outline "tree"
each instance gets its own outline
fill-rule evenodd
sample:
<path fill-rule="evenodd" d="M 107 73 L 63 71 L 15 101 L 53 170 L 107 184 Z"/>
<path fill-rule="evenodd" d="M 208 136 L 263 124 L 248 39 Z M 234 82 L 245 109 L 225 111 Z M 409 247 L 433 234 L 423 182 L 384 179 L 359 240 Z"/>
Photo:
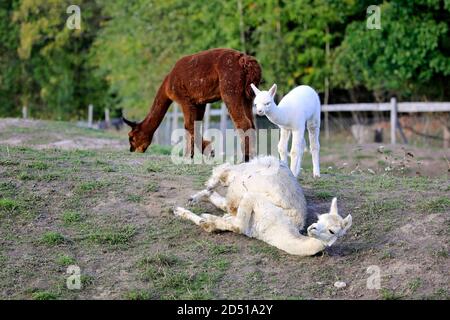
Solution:
<path fill-rule="evenodd" d="M 336 84 L 349 90 L 362 86 L 373 92 L 374 99 L 378 101 L 386 101 L 391 95 L 396 95 L 400 98 L 417 100 L 436 99 L 440 100 L 450 96 L 448 92 L 448 84 L 450 80 L 450 36 L 448 22 L 450 18 L 450 1 L 428 0 L 418 1 L 392 1 L 381 5 L 381 30 L 370 30 L 366 28 L 365 20 L 350 23 L 347 28 L 345 38 L 337 50 L 334 62 L 334 79 Z"/>
<path fill-rule="evenodd" d="M 17 50 L 18 55 L 21 61 L 21 77 L 24 84 L 20 93 L 22 103 L 32 105 L 33 111 L 47 117 L 53 116 L 58 119 L 68 119 L 81 115 L 88 104 L 92 103 L 100 107 L 104 106 L 107 100 L 106 89 L 106 83 L 94 75 L 88 59 L 88 52 L 91 44 L 95 37 L 101 20 L 101 16 L 96 2 L 88 1 L 79 1 L 82 11 L 82 28 L 78 30 L 72 30 L 66 27 L 66 20 L 69 16 L 65 10 L 71 3 L 65 0 L 22 0 L 14 12 L 14 21 L 20 24 L 20 44 Z"/>

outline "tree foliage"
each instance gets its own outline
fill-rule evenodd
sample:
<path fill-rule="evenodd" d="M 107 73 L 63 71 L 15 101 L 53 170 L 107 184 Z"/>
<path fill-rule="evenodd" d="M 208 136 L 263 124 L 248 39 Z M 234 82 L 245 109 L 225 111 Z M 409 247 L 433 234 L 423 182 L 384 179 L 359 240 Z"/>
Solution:
<path fill-rule="evenodd" d="M 23 103 L 30 106 L 34 116 L 68 119 L 83 116 L 88 104 L 94 104 L 98 112 L 104 107 L 124 107 L 129 115 L 139 117 L 145 114 L 164 76 L 181 56 L 215 47 L 227 47 L 244 51 L 257 57 L 263 69 L 264 89 L 276 82 L 282 95 L 298 84 L 310 84 L 332 102 L 358 101 L 383 101 L 394 95 L 404 100 L 448 100 L 450 96 L 450 0 L 392 0 L 388 1 L 348 0 L 233 0 L 229 1 L 145 0 L 82 0 L 77 3 L 81 7 L 82 30 L 71 30 L 66 27 L 68 0 L 3 0 L 0 4 L 0 114 L 5 115 L 17 115 Z M 366 28 L 367 6 L 379 3 L 381 11 L 381 30 Z"/>

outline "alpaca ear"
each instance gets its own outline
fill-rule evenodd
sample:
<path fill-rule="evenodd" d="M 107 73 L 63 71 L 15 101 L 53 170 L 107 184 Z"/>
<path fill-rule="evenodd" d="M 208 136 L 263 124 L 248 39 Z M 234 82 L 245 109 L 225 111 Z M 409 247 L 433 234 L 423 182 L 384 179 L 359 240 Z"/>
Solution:
<path fill-rule="evenodd" d="M 352 223 L 352 216 L 349 214 L 344 220 L 344 227 L 343 231 L 344 233 L 351 227 Z"/>
<path fill-rule="evenodd" d="M 270 88 L 269 93 L 272 97 L 274 97 L 276 93 L 277 89 L 277 85 L 276 84 L 272 84 L 274 85 Z"/>
<path fill-rule="evenodd" d="M 122 117 L 123 122 L 125 123 L 132 128 L 135 128 L 137 125 L 137 123 L 133 121 L 131 121 L 127 119 L 124 117 Z"/>
<path fill-rule="evenodd" d="M 252 89 L 255 94 L 256 95 L 260 93 L 260 91 L 252 82 L 250 85 Z"/>
<path fill-rule="evenodd" d="M 332 201 L 332 203 L 330 209 L 330 214 L 338 215 L 337 199 L 335 196 Z"/>

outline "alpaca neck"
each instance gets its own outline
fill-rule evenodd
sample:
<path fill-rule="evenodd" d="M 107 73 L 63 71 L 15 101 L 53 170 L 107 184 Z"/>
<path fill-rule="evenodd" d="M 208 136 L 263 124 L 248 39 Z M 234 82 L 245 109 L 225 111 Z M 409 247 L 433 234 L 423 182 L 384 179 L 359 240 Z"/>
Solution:
<path fill-rule="evenodd" d="M 166 77 L 160 87 L 155 98 L 151 108 L 145 119 L 142 121 L 141 126 L 142 129 L 151 139 L 154 133 L 159 126 L 163 119 L 172 101 L 167 95 L 166 92 L 167 77 Z"/>
<path fill-rule="evenodd" d="M 270 108 L 266 113 L 267 118 L 272 122 L 280 126 L 284 126 L 288 124 L 289 118 L 285 111 L 286 110 L 283 110 L 273 102 Z"/>
<path fill-rule="evenodd" d="M 278 248 L 288 253 L 293 255 L 304 256 L 311 256 L 316 254 L 319 252 L 324 250 L 326 246 L 319 240 L 311 237 L 307 237 L 302 235 L 286 235 L 282 238 L 279 238 L 274 241 L 266 241 Z"/>

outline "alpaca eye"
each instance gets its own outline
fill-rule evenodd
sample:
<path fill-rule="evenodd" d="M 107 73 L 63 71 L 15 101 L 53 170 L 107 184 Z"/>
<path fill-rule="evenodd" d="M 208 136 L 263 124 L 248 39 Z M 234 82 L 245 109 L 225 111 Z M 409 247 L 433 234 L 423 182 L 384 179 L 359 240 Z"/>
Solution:
<path fill-rule="evenodd" d="M 330 229 L 328 231 L 333 235 L 336 233 L 332 230 Z"/>

